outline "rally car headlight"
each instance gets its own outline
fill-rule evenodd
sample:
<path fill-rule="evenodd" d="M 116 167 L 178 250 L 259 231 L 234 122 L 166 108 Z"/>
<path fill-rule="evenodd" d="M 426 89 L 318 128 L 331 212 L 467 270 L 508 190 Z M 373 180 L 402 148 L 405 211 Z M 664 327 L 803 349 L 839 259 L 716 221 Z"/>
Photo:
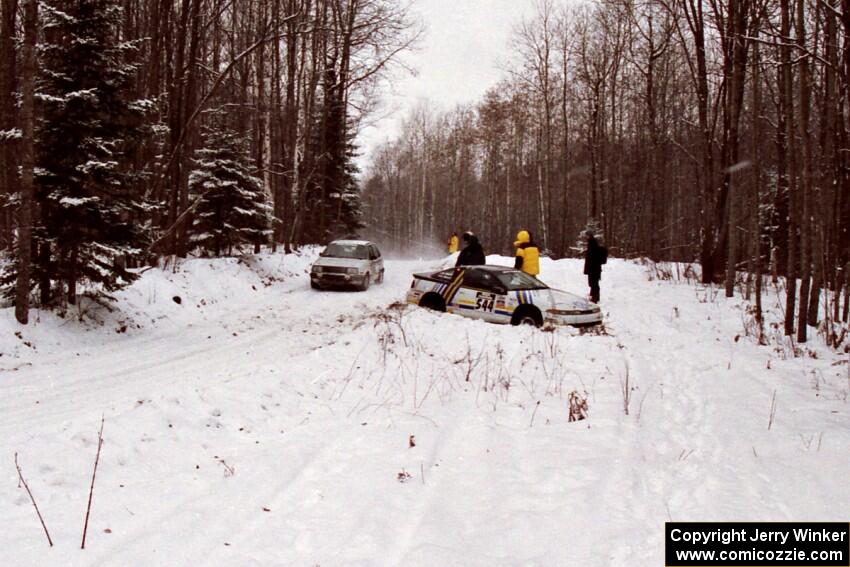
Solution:
<path fill-rule="evenodd" d="M 312 268 L 312 272 L 319 274 L 321 274 L 323 270 L 321 266 L 313 266 Z"/>
<path fill-rule="evenodd" d="M 552 309 L 548 309 L 547 312 L 552 315 L 567 316 L 579 315 L 585 313 L 584 311 L 580 310 Z"/>
<path fill-rule="evenodd" d="M 347 273 L 350 274 L 357 274 L 361 271 L 358 268 L 354 267 L 349 267 L 351 268 L 347 268 Z"/>
<path fill-rule="evenodd" d="M 548 309 L 546 312 L 552 315 L 567 316 L 586 315 L 590 314 L 594 314 L 600 312 L 600 308 L 597 306 L 593 307 L 589 306 L 585 309 Z"/>

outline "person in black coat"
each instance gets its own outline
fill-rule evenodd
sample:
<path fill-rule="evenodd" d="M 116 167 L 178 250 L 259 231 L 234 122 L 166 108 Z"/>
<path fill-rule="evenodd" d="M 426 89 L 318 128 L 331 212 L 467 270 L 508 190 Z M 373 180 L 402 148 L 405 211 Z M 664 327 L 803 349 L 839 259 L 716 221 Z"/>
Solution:
<path fill-rule="evenodd" d="M 600 288 L 599 283 L 601 279 L 602 264 L 605 263 L 605 254 L 603 249 L 599 244 L 591 231 L 585 233 L 587 243 L 584 266 L 584 273 L 588 279 L 588 284 L 590 288 L 590 298 L 592 302 L 598 303 L 600 299 Z"/>
<path fill-rule="evenodd" d="M 486 262 L 484 251 L 477 237 L 472 233 L 467 231 L 462 235 L 461 239 L 463 247 L 458 256 L 456 266 L 461 266 L 484 265 Z"/>

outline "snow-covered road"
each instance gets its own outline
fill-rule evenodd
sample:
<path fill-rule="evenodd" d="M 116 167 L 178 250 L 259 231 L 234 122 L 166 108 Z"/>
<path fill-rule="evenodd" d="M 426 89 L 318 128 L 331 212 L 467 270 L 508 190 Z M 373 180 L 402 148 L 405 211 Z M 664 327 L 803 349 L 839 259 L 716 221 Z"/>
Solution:
<path fill-rule="evenodd" d="M 0 320 L 0 505 L 6 528 L 0 532 L 0 563 L 7 565 L 87 565 L 555 566 L 662 565 L 665 520 L 847 520 L 850 441 L 847 367 L 823 349 L 814 357 L 787 359 L 782 348 L 756 346 L 743 334 L 744 304 L 693 286 L 649 281 L 641 265 L 612 260 L 602 281 L 608 335 L 503 327 L 399 305 L 414 271 L 441 261 L 388 261 L 386 282 L 365 293 L 311 291 L 305 272 L 310 257 L 266 255 L 248 260 L 192 260 L 173 271 L 152 270 L 120 296 L 116 313 L 101 313 L 99 326 L 42 314 L 39 323 L 20 329 L 7 308 Z M 584 294 L 580 262 L 544 262 L 542 279 L 553 286 Z M 78 550 L 101 416 L 106 420 L 86 551 Z M 15 451 L 57 546 L 49 549 L 25 491 L 17 486 Z M 590 419 L 568 423 L 567 400 L 572 390 L 588 399 Z M 776 414 L 768 429 L 773 396 Z"/>

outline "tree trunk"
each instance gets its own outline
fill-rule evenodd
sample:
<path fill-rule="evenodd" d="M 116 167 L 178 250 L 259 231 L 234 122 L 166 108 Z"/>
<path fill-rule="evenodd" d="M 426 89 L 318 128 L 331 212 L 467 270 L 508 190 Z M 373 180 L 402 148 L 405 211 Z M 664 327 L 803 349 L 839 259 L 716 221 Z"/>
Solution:
<path fill-rule="evenodd" d="M 801 283 L 798 310 L 797 341 L 801 343 L 807 342 L 807 321 L 811 271 L 811 227 L 810 199 L 812 180 L 812 151 L 809 127 L 810 82 L 808 55 L 802 55 L 798 64 L 799 68 L 798 96 L 800 110 L 798 124 L 802 146 L 801 181 L 800 268 Z M 806 44 L 805 21 L 805 0 L 797 0 L 796 29 L 796 40 L 801 52 L 805 54 Z"/>
<path fill-rule="evenodd" d="M 71 246 L 68 260 L 67 277 L 67 291 L 66 298 L 69 305 L 77 305 L 77 291 L 78 269 L 78 247 L 76 244 Z"/>
<path fill-rule="evenodd" d="M 844 310 L 841 315 L 841 320 L 846 323 L 850 322 L 850 262 L 848 262 L 844 267 Z"/>
<path fill-rule="evenodd" d="M 753 268 L 755 280 L 755 289 L 754 316 L 757 328 L 757 339 L 760 344 L 765 344 L 762 302 L 762 221 L 760 196 L 762 187 L 761 143 L 762 129 L 761 71 L 760 48 L 757 42 L 753 48 L 752 106 L 754 117 L 752 130 L 753 158 L 753 184 L 751 192 L 751 205 L 753 220 L 752 226 L 753 234 Z"/>
<path fill-rule="evenodd" d="M 34 106 L 36 49 L 38 26 L 38 11 L 37 0 L 27 0 L 24 17 L 24 33 L 22 83 L 22 161 L 20 202 L 18 214 L 18 267 L 15 302 L 15 317 L 20 324 L 28 324 L 33 218 L 32 209 L 34 197 Z"/>
<path fill-rule="evenodd" d="M 798 255 L 799 241 L 797 215 L 798 192 L 797 187 L 797 145 L 795 141 L 794 128 L 795 115 L 794 110 L 793 83 L 791 56 L 791 47 L 786 41 L 780 48 L 781 65 L 780 80 L 780 129 L 778 133 L 779 157 L 787 156 L 787 182 L 789 206 L 786 281 L 786 295 L 784 329 L 785 335 L 793 337 L 795 329 L 795 314 L 798 266 L 799 260 Z M 781 0 L 781 37 L 790 37 L 790 0 Z M 786 161 L 782 161 L 781 168 Z"/>
<path fill-rule="evenodd" d="M 729 6 L 727 35 L 725 39 L 728 46 L 723 52 L 729 59 L 724 65 L 730 72 L 726 79 L 727 85 L 724 112 L 724 140 L 723 155 L 724 189 L 727 211 L 725 232 L 727 241 L 725 291 L 726 297 L 732 297 L 734 293 L 739 234 L 739 216 L 744 201 L 739 183 L 740 175 L 737 171 L 739 155 L 739 138 L 740 118 L 745 85 L 748 43 L 746 36 L 750 14 L 748 2 L 730 1 Z M 718 211 L 723 209 L 723 198 Z"/>
<path fill-rule="evenodd" d="M 16 127 L 15 93 L 17 89 L 17 80 L 15 34 L 18 5 L 18 0 L 4 0 L 0 5 L 0 130 L 10 130 Z M 18 167 L 15 146 L 12 142 L 0 143 L 0 199 L 12 196 L 18 183 Z M 9 248 L 13 245 L 13 208 L 7 205 L 0 208 L 0 249 Z"/>

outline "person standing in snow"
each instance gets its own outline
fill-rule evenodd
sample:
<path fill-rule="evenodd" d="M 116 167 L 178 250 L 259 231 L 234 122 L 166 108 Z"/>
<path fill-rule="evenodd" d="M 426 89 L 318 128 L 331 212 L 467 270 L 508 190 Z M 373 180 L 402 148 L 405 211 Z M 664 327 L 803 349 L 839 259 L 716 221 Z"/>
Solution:
<path fill-rule="evenodd" d="M 448 254 L 452 254 L 458 251 L 459 245 L 459 240 L 456 232 L 453 232 L 448 241 Z"/>
<path fill-rule="evenodd" d="M 516 241 L 513 243 L 516 248 L 515 263 L 515 269 L 519 269 L 528 274 L 536 277 L 540 273 L 539 262 L 540 252 L 529 231 L 522 230 L 517 233 Z"/>
<path fill-rule="evenodd" d="M 471 232 L 467 231 L 462 236 L 463 247 L 457 259 L 456 266 L 461 266 L 484 265 L 486 260 L 483 248 L 475 235 Z"/>
<path fill-rule="evenodd" d="M 601 277 L 602 265 L 607 262 L 607 249 L 599 244 L 594 236 L 592 231 L 588 230 L 585 234 L 587 244 L 585 254 L 584 273 L 588 278 L 588 284 L 590 288 L 590 298 L 592 302 L 597 303 L 600 301 L 600 289 L 599 284 Z"/>

